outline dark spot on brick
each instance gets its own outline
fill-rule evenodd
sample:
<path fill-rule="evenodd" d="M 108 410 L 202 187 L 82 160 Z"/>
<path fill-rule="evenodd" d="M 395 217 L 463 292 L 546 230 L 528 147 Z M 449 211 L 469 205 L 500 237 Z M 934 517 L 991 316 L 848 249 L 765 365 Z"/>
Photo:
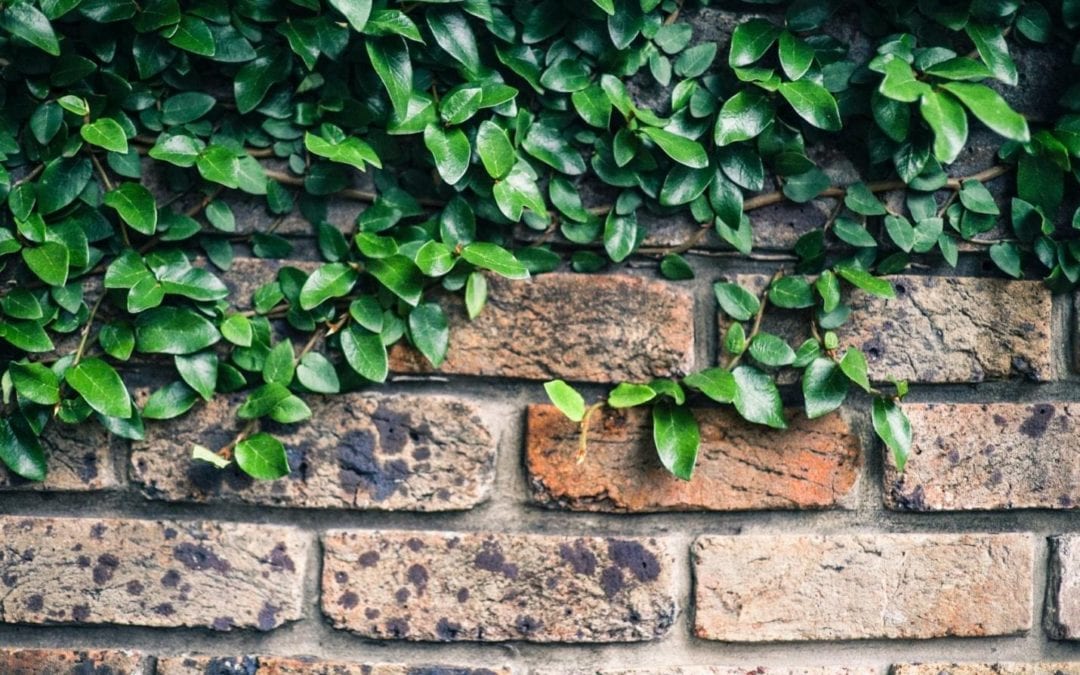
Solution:
<path fill-rule="evenodd" d="M 39 594 L 35 594 L 28 597 L 25 602 L 26 609 L 36 612 L 42 610 L 44 606 L 43 596 Z"/>
<path fill-rule="evenodd" d="M 575 541 L 573 547 L 566 544 L 561 544 L 559 550 L 561 559 L 570 564 L 576 574 L 590 576 L 595 573 L 597 566 L 597 559 L 595 555 L 586 545 L 581 539 Z"/>
<path fill-rule="evenodd" d="M 359 598 L 355 592 L 347 591 L 340 596 L 337 602 L 338 605 L 347 609 L 355 608 L 359 602 Z"/>
<path fill-rule="evenodd" d="M 406 603 L 410 596 L 410 592 L 407 588 L 401 587 L 395 593 L 395 598 L 398 603 L 402 605 Z"/>
<path fill-rule="evenodd" d="M 482 551 L 475 556 L 474 563 L 477 568 L 487 571 L 501 573 L 508 578 L 513 579 L 517 579 L 519 570 L 516 564 L 507 563 L 505 557 L 498 544 L 490 540 L 484 542 L 482 546 Z"/>
<path fill-rule="evenodd" d="M 258 613 L 257 622 L 258 629 L 262 631 L 268 631 L 273 629 L 277 624 L 277 614 L 281 608 L 265 603 Z"/>
<path fill-rule="evenodd" d="M 947 455 L 949 462 L 953 465 L 959 464 L 960 459 L 960 455 L 957 449 L 952 449 Z"/>
<path fill-rule="evenodd" d="M 115 572 L 120 562 L 116 556 L 111 554 L 104 554 L 98 557 L 98 565 L 94 567 L 92 574 L 94 582 L 98 585 L 103 585 L 112 579 Z"/>
<path fill-rule="evenodd" d="M 339 482 L 346 491 L 362 490 L 368 493 L 375 502 L 383 501 L 393 494 L 400 483 L 407 479 L 410 474 L 407 464 L 400 460 L 394 460 L 383 465 L 375 458 L 375 442 L 371 433 L 364 430 L 354 430 L 343 436 L 338 454 L 339 472 Z"/>
<path fill-rule="evenodd" d="M 600 580 L 600 584 L 607 598 L 612 598 L 625 587 L 622 571 L 617 567 L 611 566 L 604 569 L 601 574 Z"/>
<path fill-rule="evenodd" d="M 213 618 L 211 625 L 211 629 L 222 632 L 231 630 L 235 624 L 233 617 L 227 616 Z"/>
<path fill-rule="evenodd" d="M 142 583 L 136 580 L 132 580 L 127 583 L 125 588 L 126 588 L 127 593 L 134 596 L 140 595 L 144 592 L 144 587 Z"/>
<path fill-rule="evenodd" d="M 1066 494 L 1062 494 L 1058 499 L 1059 505 L 1063 508 L 1071 508 L 1073 505 L 1073 500 L 1071 496 Z"/>
<path fill-rule="evenodd" d="M 163 616 L 170 616 L 175 613 L 175 609 L 171 603 L 163 603 L 154 607 L 152 611 L 157 614 Z"/>
<path fill-rule="evenodd" d="M 558 585 L 558 577 L 554 576 L 549 576 L 545 581 L 545 587 L 549 589 L 555 589 Z"/>
<path fill-rule="evenodd" d="M 654 581 L 660 574 L 660 564 L 655 555 L 638 542 L 629 540 L 621 540 L 609 539 L 608 544 L 608 553 L 612 561 L 621 568 L 628 569 L 636 576 L 639 581 L 645 582 Z"/>
<path fill-rule="evenodd" d="M 880 339 L 874 338 L 862 344 L 862 349 L 866 355 L 869 361 L 878 361 L 884 354 L 884 347 Z"/>
<path fill-rule="evenodd" d="M 72 618 L 78 622 L 84 622 L 88 620 L 90 616 L 90 609 L 88 605 L 78 605 L 72 607 Z"/>
<path fill-rule="evenodd" d="M 185 565 L 188 569 L 203 571 L 211 569 L 223 574 L 227 573 L 231 570 L 231 566 L 227 561 L 220 558 L 211 550 L 203 546 L 187 542 L 174 547 L 174 558 Z"/>
<path fill-rule="evenodd" d="M 419 446 L 414 449 L 412 454 L 414 459 L 418 461 L 425 461 L 431 458 L 431 451 L 425 446 Z"/>
<path fill-rule="evenodd" d="M 175 570 L 169 570 L 161 577 L 161 585 L 168 588 L 176 588 L 181 580 L 181 575 Z"/>
<path fill-rule="evenodd" d="M 1020 432 L 1031 438 L 1036 439 L 1041 438 L 1045 433 L 1054 415 L 1055 411 L 1054 406 L 1047 404 L 1042 404 L 1033 407 L 1031 416 L 1021 424 L 1019 428 Z"/>
<path fill-rule="evenodd" d="M 923 486 L 919 485 L 909 492 L 905 492 L 905 486 L 902 478 L 895 482 L 891 489 L 891 497 L 897 509 L 907 511 L 923 511 L 927 510 Z"/>
<path fill-rule="evenodd" d="M 996 425 L 1001 427 L 1006 426 L 1007 422 L 1006 418 L 999 414 L 994 414 L 993 419 Z"/>
<path fill-rule="evenodd" d="M 997 486 L 1002 482 L 1003 478 L 1003 472 L 999 469 L 994 469 L 989 478 L 988 483 L 992 486 Z"/>
<path fill-rule="evenodd" d="M 468 589 L 463 587 L 458 590 L 457 595 L 457 600 L 459 603 L 463 603 L 467 601 L 470 597 L 470 593 Z"/>
<path fill-rule="evenodd" d="M 308 477 L 310 469 L 310 465 L 307 459 L 309 444 L 304 444 L 298 447 L 290 445 L 286 450 L 287 461 L 290 469 L 288 476 L 292 481 L 306 481 Z M 281 484 L 283 489 L 285 484 Z"/>
<path fill-rule="evenodd" d="M 515 628 L 522 636 L 528 636 L 537 632 L 542 626 L 542 622 L 528 615 L 521 615 L 515 621 Z"/>
<path fill-rule="evenodd" d="M 391 618 L 386 623 L 386 629 L 390 637 L 397 638 L 403 638 L 407 636 L 409 632 L 409 623 L 403 618 Z"/>
<path fill-rule="evenodd" d="M 336 583 L 343 584 L 347 582 L 349 578 L 347 573 L 341 571 L 337 571 L 334 576 Z"/>
<path fill-rule="evenodd" d="M 380 610 L 373 608 L 365 608 L 365 617 L 370 620 L 374 620 L 378 618 L 381 614 Z"/>
<path fill-rule="evenodd" d="M 417 552 L 424 548 L 424 544 L 423 541 L 414 537 L 409 539 L 406 543 L 409 549 L 415 552 Z"/>
<path fill-rule="evenodd" d="M 428 570 L 422 565 L 414 564 L 409 567 L 407 574 L 408 581 L 416 587 L 418 595 L 423 593 L 429 579 Z"/>
<path fill-rule="evenodd" d="M 79 478 L 84 482 L 88 483 L 95 479 L 98 475 L 97 456 L 92 452 L 86 452 L 82 458 L 82 462 L 78 469 Z"/>
<path fill-rule="evenodd" d="M 97 523 L 91 527 L 90 533 L 91 537 L 97 539 L 101 539 L 106 531 L 107 531 L 107 527 L 102 523 Z"/>
<path fill-rule="evenodd" d="M 462 627 L 460 623 L 452 622 L 444 617 L 439 619 L 436 625 L 436 634 L 440 640 L 449 641 L 457 639 L 462 631 Z"/>
<path fill-rule="evenodd" d="M 15 586 L 18 580 L 17 575 L 11 574 L 5 574 L 0 578 L 6 587 L 11 588 Z"/>
<path fill-rule="evenodd" d="M 399 413 L 380 405 L 372 415 L 371 419 L 378 431 L 380 448 L 384 454 L 391 455 L 400 453 L 404 448 L 409 437 L 409 429 L 411 425 L 411 419 L 408 415 Z"/>
<path fill-rule="evenodd" d="M 293 560 L 287 554 L 287 545 L 284 543 L 278 543 L 270 553 L 267 559 L 273 571 L 278 572 L 286 571 L 291 572 L 295 571 L 295 565 Z"/>
<path fill-rule="evenodd" d="M 220 657 L 211 659 L 204 670 L 200 675 L 255 675 L 259 670 L 257 659 L 251 656 L 245 656 L 238 659 L 231 657 Z"/>
<path fill-rule="evenodd" d="M 81 568 L 88 568 L 91 564 L 91 560 L 89 556 L 84 555 L 80 555 L 77 559 L 77 565 Z"/>
<path fill-rule="evenodd" d="M 173 527 L 168 527 L 163 531 L 163 535 L 166 540 L 172 540 L 176 538 L 178 533 Z"/>
<path fill-rule="evenodd" d="M 358 561 L 362 567 L 371 567 L 378 563 L 380 559 L 380 554 L 376 551 L 367 551 L 359 556 Z"/>

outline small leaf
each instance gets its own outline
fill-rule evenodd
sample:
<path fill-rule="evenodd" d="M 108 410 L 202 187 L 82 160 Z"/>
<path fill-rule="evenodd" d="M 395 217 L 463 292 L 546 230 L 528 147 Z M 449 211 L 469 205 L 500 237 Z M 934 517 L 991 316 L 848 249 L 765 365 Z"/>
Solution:
<path fill-rule="evenodd" d="M 488 290 L 488 283 L 486 278 L 481 272 L 472 272 L 469 276 L 466 283 L 465 298 L 467 313 L 470 320 L 475 319 L 481 312 L 487 300 Z"/>
<path fill-rule="evenodd" d="M 737 321 L 747 321 L 756 314 L 760 306 L 758 298 L 736 283 L 716 283 L 714 287 L 714 291 L 721 308 L 724 312 Z"/>
<path fill-rule="evenodd" d="M 782 402 L 774 381 L 767 375 L 753 366 L 739 365 L 732 373 L 736 385 L 735 408 L 742 417 L 748 421 L 784 430 L 787 426 L 783 413 Z"/>
<path fill-rule="evenodd" d="M 912 444 L 912 431 L 910 423 L 900 404 L 893 400 L 880 397 L 875 397 L 872 406 L 872 422 L 876 433 L 891 451 L 897 470 L 902 473 L 905 468 Z"/>
<path fill-rule="evenodd" d="M 1013 242 L 999 242 L 990 247 L 989 254 L 994 263 L 1003 271 L 1013 277 L 1018 279 L 1023 277 L 1019 248 Z"/>
<path fill-rule="evenodd" d="M 328 0 L 330 5 L 342 13 L 350 25 L 357 33 L 363 33 L 366 26 L 372 10 L 372 0 Z"/>
<path fill-rule="evenodd" d="M 512 253 L 495 244 L 486 242 L 474 242 L 464 246 L 461 252 L 461 257 L 480 268 L 489 270 L 510 279 L 526 279 L 530 276 L 526 267 L 514 257 Z"/>
<path fill-rule="evenodd" d="M 691 374 L 684 378 L 683 383 L 688 386 L 698 390 L 714 401 L 722 403 L 732 403 L 737 395 L 737 385 L 731 372 L 722 368 L 711 368 Z"/>
<path fill-rule="evenodd" d="M 819 357 L 809 364 L 803 373 L 802 386 L 807 417 L 813 419 L 829 413 L 840 407 L 847 395 L 849 386 L 848 379 L 840 367 L 831 358 Z"/>
<path fill-rule="evenodd" d="M 388 373 L 388 360 L 386 348 L 380 335 L 355 328 L 351 326 L 341 333 L 340 339 L 342 352 L 347 362 L 352 369 L 364 378 L 374 382 L 384 382 Z"/>
<path fill-rule="evenodd" d="M 57 242 L 47 242 L 37 247 L 22 249 L 21 254 L 24 261 L 33 273 L 45 283 L 51 286 L 62 286 L 66 284 L 69 270 L 69 251 L 67 247 Z"/>
<path fill-rule="evenodd" d="M 275 383 L 287 386 L 291 383 L 295 372 L 294 362 L 295 354 L 293 346 L 290 340 L 286 339 L 273 346 L 267 356 L 262 371 L 263 379 L 268 383 Z"/>
<path fill-rule="evenodd" d="M 193 389 L 206 401 L 210 401 L 213 397 L 217 385 L 219 361 L 218 355 L 210 350 L 189 355 L 178 355 L 173 358 L 178 372 L 185 383 Z"/>
<path fill-rule="evenodd" d="M 839 364 L 840 368 L 849 379 L 858 385 L 866 392 L 870 392 L 871 388 L 868 375 L 868 365 L 865 356 L 862 351 L 856 348 L 849 348 L 845 353 Z"/>
<path fill-rule="evenodd" d="M 895 292 L 888 280 L 876 277 L 865 271 L 860 269 L 849 267 L 836 267 L 835 272 L 854 286 L 876 296 L 888 299 L 895 298 Z"/>
<path fill-rule="evenodd" d="M 230 465 L 230 461 L 215 453 L 204 446 L 195 444 L 192 450 L 192 459 L 196 461 L 200 461 L 209 463 L 219 469 L 224 469 Z"/>
<path fill-rule="evenodd" d="M 785 82 L 780 84 L 779 91 L 782 97 L 790 104 L 797 114 L 810 124 L 818 128 L 829 131 L 838 131 L 842 128 L 839 111 L 835 98 L 822 86 L 807 80 L 801 80 L 797 82 Z"/>
<path fill-rule="evenodd" d="M 688 408 L 665 403 L 653 406 L 653 433 L 654 443 L 661 463 L 667 470 L 680 479 L 689 481 L 692 476 L 700 443 L 700 431 L 696 420 Z"/>
<path fill-rule="evenodd" d="M 578 392 L 565 382 L 561 380 L 552 380 L 544 384 L 544 389 L 552 403 L 573 422 L 581 422 L 586 411 L 584 399 Z"/>
<path fill-rule="evenodd" d="M 86 142 L 113 152 L 124 153 L 128 152 L 128 142 L 124 131 L 118 122 L 110 118 L 100 118 L 94 122 L 83 125 L 80 129 L 80 135 Z"/>
<path fill-rule="evenodd" d="M 729 56 L 729 62 L 731 66 L 738 67 L 751 65 L 762 57 L 777 39 L 780 29 L 770 22 L 763 19 L 752 19 L 737 26 L 732 33 Z"/>
<path fill-rule="evenodd" d="M 296 370 L 296 378 L 304 387 L 315 393 L 330 394 L 338 393 L 340 389 L 340 382 L 333 365 L 326 357 L 319 353 L 312 351 L 303 356 Z"/>
<path fill-rule="evenodd" d="M 40 481 L 45 479 L 47 472 L 47 464 L 45 454 L 38 438 L 22 415 L 0 416 L 0 460 L 9 470 L 27 480 Z"/>
<path fill-rule="evenodd" d="M 331 263 L 322 266 L 314 271 L 304 284 L 300 291 L 299 302 L 302 309 L 309 311 L 329 299 L 344 296 L 350 292 L 355 284 L 358 277 L 357 272 L 349 265 L 342 263 Z"/>
<path fill-rule="evenodd" d="M 765 332 L 759 332 L 750 342 L 748 349 L 751 356 L 761 364 L 770 367 L 779 367 L 789 365 L 794 362 L 796 356 L 794 350 L 781 337 Z"/>
<path fill-rule="evenodd" d="M 443 129 L 435 124 L 429 124 L 424 131 L 424 143 L 434 159 L 435 165 L 440 175 L 445 182 L 451 185 L 458 183 L 465 175 L 470 165 L 471 147 L 468 138 L 460 128 Z"/>
<path fill-rule="evenodd" d="M 445 359 L 449 343 L 449 329 L 448 322 L 440 305 L 433 303 L 423 303 L 414 308 L 409 314 L 408 323 L 410 336 L 414 345 L 428 360 L 436 369 Z"/>
<path fill-rule="evenodd" d="M 652 400 L 657 397 L 657 393 L 650 385 L 629 383 L 620 383 L 608 394 L 607 405 L 613 408 L 624 408 L 637 406 Z"/>
<path fill-rule="evenodd" d="M 60 56 L 60 46 L 54 31 L 48 19 L 32 2 L 14 2 L 6 6 L 0 14 L 0 28 L 9 33 L 22 39 L 43 51 L 53 56 Z M 35 480 L 41 480 L 44 476 L 44 469 L 40 478 Z"/>
<path fill-rule="evenodd" d="M 937 159 L 946 164 L 953 162 L 959 155 L 967 140 L 968 130 L 967 116 L 964 110 L 952 95 L 946 92 L 930 91 L 921 96 L 920 112 L 934 133 L 934 154 Z"/>
<path fill-rule="evenodd" d="M 145 235 L 153 235 L 156 230 L 158 217 L 157 207 L 153 196 L 146 187 L 138 183 L 126 182 L 118 186 L 113 190 L 105 194 L 104 203 L 115 210 L 122 220 L 134 229 Z"/>
<path fill-rule="evenodd" d="M 20 395 L 28 400 L 41 405 L 54 405 L 60 401 L 59 386 L 59 379 L 53 371 L 38 363 L 32 363 L 22 364 L 13 362 L 9 367 L 8 371 L 15 389 Z"/>
<path fill-rule="evenodd" d="M 481 160 L 488 174 L 495 180 L 501 180 L 508 176 L 516 161 L 516 154 L 505 131 L 491 121 L 486 120 L 480 124 L 477 136 L 477 149 Z"/>
<path fill-rule="evenodd" d="M 125 419 L 131 417 L 132 409 L 129 395 L 123 382 L 115 370 L 103 360 L 96 358 L 87 358 L 65 372 L 65 381 L 85 399 L 92 409 L 103 415 Z"/>
<path fill-rule="evenodd" d="M 709 161 L 704 149 L 700 144 L 693 140 L 666 130 L 653 127 L 643 127 L 643 133 L 656 143 L 664 153 L 677 162 L 693 169 L 702 169 L 708 166 Z"/>
<path fill-rule="evenodd" d="M 145 419 L 160 420 L 170 419 L 180 416 L 192 408 L 198 399 L 198 394 L 184 383 L 176 381 L 162 387 L 151 394 L 142 410 L 142 415 Z"/>
<path fill-rule="evenodd" d="M 281 442 L 269 434 L 265 433 L 258 433 L 239 442 L 234 449 L 234 456 L 238 466 L 247 474 L 257 479 L 264 480 L 272 480 L 288 475 L 290 470 L 285 449 Z"/>

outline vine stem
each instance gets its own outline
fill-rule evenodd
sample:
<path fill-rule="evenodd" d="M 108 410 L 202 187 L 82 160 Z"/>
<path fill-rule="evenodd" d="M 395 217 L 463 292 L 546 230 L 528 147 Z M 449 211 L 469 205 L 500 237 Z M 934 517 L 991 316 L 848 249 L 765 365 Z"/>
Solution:
<path fill-rule="evenodd" d="M 114 188 L 112 183 L 99 159 L 95 153 L 89 152 L 91 160 L 104 185 L 107 192 L 111 192 Z M 122 237 L 125 245 L 131 248 L 131 244 L 126 225 L 121 217 L 119 220 Z"/>
<path fill-rule="evenodd" d="M 257 418 L 248 421 L 238 434 L 227 444 L 214 453 L 226 460 L 231 461 L 233 457 L 233 451 L 237 445 L 251 435 L 256 428 L 259 420 Z"/>
<path fill-rule="evenodd" d="M 759 301 L 759 306 L 754 318 L 751 330 L 746 339 L 747 346 L 759 332 L 765 311 L 769 294 L 769 290 L 774 283 L 785 275 L 782 267 L 773 274 L 761 295 Z M 740 353 L 735 355 L 732 359 L 725 367 L 729 371 L 739 364 L 747 350 L 745 349 Z"/>
<path fill-rule="evenodd" d="M 12 186 L 12 188 L 16 187 L 33 180 L 39 176 L 43 172 L 45 165 L 40 163 L 25 176 L 16 181 Z"/>
<path fill-rule="evenodd" d="M 81 337 L 72 363 L 72 367 L 79 364 L 84 354 L 96 315 L 104 299 L 106 294 L 103 290 L 89 312 L 86 325 L 83 329 Z"/>
<path fill-rule="evenodd" d="M 575 463 L 580 464 L 584 462 L 587 452 L 588 432 L 591 420 L 595 413 L 605 405 L 602 401 L 593 404 L 587 408 L 580 423 L 578 450 Z"/>

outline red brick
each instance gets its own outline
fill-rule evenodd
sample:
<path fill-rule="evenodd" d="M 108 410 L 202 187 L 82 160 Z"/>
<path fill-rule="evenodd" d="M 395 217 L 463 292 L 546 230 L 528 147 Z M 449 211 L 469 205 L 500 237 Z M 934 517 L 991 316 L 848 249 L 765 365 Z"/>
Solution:
<path fill-rule="evenodd" d="M 655 639 L 667 633 L 676 616 L 673 582 L 674 559 L 664 542 L 653 539 L 612 539 L 535 535 L 393 531 L 335 531 L 325 535 L 321 607 L 334 626 L 369 638 L 437 641 L 625 642 Z"/>
<path fill-rule="evenodd" d="M 209 673 L 242 673 L 246 675 L 424 675 L 511 675 L 510 668 L 475 668 L 437 665 L 369 664 L 324 660 L 312 657 L 287 658 L 283 657 L 257 656 L 218 657 L 185 655 L 185 656 L 158 658 L 157 675 L 205 675 Z"/>
<path fill-rule="evenodd" d="M 111 624 L 146 626 L 199 626 L 222 630 L 253 627 L 264 631 L 301 618 L 303 577 L 310 543 L 297 530 L 281 527 L 227 523 L 134 520 L 0 517 L 0 536 L 5 548 L 0 549 L 0 575 L 5 591 L 0 598 L 0 623 L 48 623 Z"/>
<path fill-rule="evenodd" d="M 727 409 L 695 409 L 701 431 L 701 446 L 693 479 L 688 482 L 672 477 L 657 460 L 648 411 L 639 409 L 605 410 L 593 418 L 588 436 L 587 454 L 583 463 L 576 462 L 580 428 L 551 405 L 532 405 L 528 412 L 527 460 L 532 499 L 539 503 L 576 510 L 626 512 L 821 508 L 851 505 L 859 476 L 862 456 L 859 439 L 841 414 L 811 420 L 793 412 L 789 430 L 778 431 L 747 423 Z"/>
<path fill-rule="evenodd" d="M 704 536 L 694 544 L 695 596 L 695 634 L 701 638 L 731 642 L 749 642 L 1012 635 L 1029 630 L 1032 624 L 1034 547 L 1029 534 L 869 534 L 820 536 L 815 535 Z"/>
<path fill-rule="evenodd" d="M 886 451 L 885 500 L 890 509 L 919 511 L 994 510 L 1025 508 L 1070 509 L 1080 507 L 1080 454 L 1075 449 L 1080 430 L 1080 407 L 1064 403 L 922 404 L 909 403 L 904 406 L 914 429 L 913 449 L 903 475 L 897 473 L 890 454 Z"/>
<path fill-rule="evenodd" d="M 2 648 L 0 652 L 0 672 L 4 675 L 139 675 L 151 673 L 151 661 L 141 653 L 130 651 L 94 649 L 88 650 L 48 649 L 32 649 Z"/>
<path fill-rule="evenodd" d="M 285 507 L 435 511 L 469 509 L 486 500 L 494 480 L 495 440 L 474 405 L 446 397 L 424 396 L 342 394 L 331 396 L 305 396 L 314 414 L 309 422 L 281 428 L 276 434 L 289 451 L 293 470 L 289 477 L 276 481 L 253 481 L 235 468 L 221 470 L 190 458 L 193 444 L 216 448 L 228 443 L 244 424 L 235 417 L 235 406 L 224 396 L 178 419 L 147 425 L 146 440 L 132 443 L 131 476 L 147 496 L 171 501 L 236 502 Z"/>
<path fill-rule="evenodd" d="M 528 281 L 513 281 L 495 277 L 490 278 L 488 304 L 475 320 L 468 321 L 460 296 L 445 297 L 443 302 L 449 318 L 451 339 L 448 358 L 437 372 L 451 374 L 601 382 L 634 381 L 687 373 L 694 368 L 694 301 L 686 287 L 636 276 L 568 274 L 542 274 Z M 392 350 L 391 369 L 400 372 L 430 372 L 430 365 L 415 351 L 401 343 Z"/>

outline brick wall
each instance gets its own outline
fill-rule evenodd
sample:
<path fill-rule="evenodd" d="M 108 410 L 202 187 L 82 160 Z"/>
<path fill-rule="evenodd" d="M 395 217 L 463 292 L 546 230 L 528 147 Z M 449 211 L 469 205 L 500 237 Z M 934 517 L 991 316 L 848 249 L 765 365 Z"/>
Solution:
<path fill-rule="evenodd" d="M 586 461 L 576 464 L 576 428 L 546 404 L 541 382 L 554 376 L 577 382 L 596 400 L 612 382 L 681 373 L 715 364 L 720 326 L 710 285 L 721 278 L 762 284 L 800 233 L 820 224 L 833 205 L 825 201 L 765 208 L 754 215 L 764 260 L 746 260 L 705 241 L 706 254 L 690 256 L 697 278 L 679 284 L 656 279 L 651 266 L 631 264 L 603 275 L 551 274 L 524 283 L 492 279 L 489 307 L 471 324 L 455 299 L 445 300 L 453 325 L 451 353 L 440 372 L 431 373 L 409 349 L 395 349 L 391 383 L 342 397 L 309 397 L 314 420 L 282 432 L 294 467 L 291 477 L 269 484 L 190 463 L 190 444 L 219 445 L 236 432 L 235 398 L 202 404 L 181 420 L 149 425 L 146 441 L 130 443 L 91 428 L 62 430 L 49 438 L 50 474 L 44 485 L 23 485 L 0 470 L 0 673 L 202 674 L 669 673 L 685 675 L 1000 674 L 1080 673 L 1080 417 L 1076 310 L 1070 297 L 1052 297 L 1039 282 L 989 279 L 981 257 L 964 255 L 958 269 L 934 268 L 895 278 L 896 300 L 855 299 L 857 319 L 840 338 L 867 351 L 874 376 L 912 379 L 908 410 L 918 435 L 907 472 L 899 476 L 869 429 L 865 400 L 856 399 L 839 414 L 808 422 L 793 409 L 786 433 L 748 426 L 723 409 L 698 408 L 703 444 L 694 482 L 671 479 L 654 458 L 644 415 L 636 411 L 606 411 L 595 420 Z M 225 279 L 242 296 L 276 272 L 273 264 L 239 258 Z M 957 172 L 971 173 L 993 161 L 992 144 L 977 133 Z M 652 223 L 651 246 L 678 242 L 696 225 L 675 220 Z M 297 265 L 309 265 L 315 251 L 298 216 L 278 229 L 295 238 Z M 234 204 L 242 233 L 266 227 L 267 216 L 242 198 Z M 330 212 L 346 228 L 360 206 L 341 201 Z M 837 181 L 846 183 L 849 162 L 822 158 Z M 794 336 L 801 329 L 780 314 L 768 329 Z M 1052 78 L 1031 77 L 1024 86 L 1054 90 Z"/>

